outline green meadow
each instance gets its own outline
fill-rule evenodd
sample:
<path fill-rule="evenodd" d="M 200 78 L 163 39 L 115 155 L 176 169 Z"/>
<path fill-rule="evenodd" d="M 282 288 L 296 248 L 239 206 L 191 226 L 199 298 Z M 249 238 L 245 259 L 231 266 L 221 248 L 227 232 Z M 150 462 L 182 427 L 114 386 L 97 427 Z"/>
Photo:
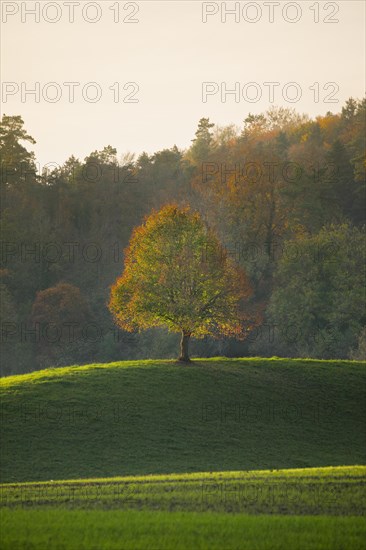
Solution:
<path fill-rule="evenodd" d="M 194 365 L 184 367 L 168 361 L 137 361 L 58 368 L 5 378 L 0 381 L 2 413 L 1 437 L 3 442 L 1 473 L 1 482 L 41 481 L 115 476 L 244 470 L 298 468 L 364 464 L 366 451 L 364 420 L 366 416 L 365 383 L 365 363 L 352 361 L 326 361 L 283 359 L 220 359 L 196 360 Z"/>
<path fill-rule="evenodd" d="M 353 361 L 327 361 L 283 359 L 199 359 L 184 368 L 172 361 L 138 361 L 59 368 L 1 379 L 2 428 L 1 479 L 1 549 L 117 550 L 255 549 L 363 549 L 366 538 L 366 480 L 364 424 L 365 412 L 365 363 Z"/>

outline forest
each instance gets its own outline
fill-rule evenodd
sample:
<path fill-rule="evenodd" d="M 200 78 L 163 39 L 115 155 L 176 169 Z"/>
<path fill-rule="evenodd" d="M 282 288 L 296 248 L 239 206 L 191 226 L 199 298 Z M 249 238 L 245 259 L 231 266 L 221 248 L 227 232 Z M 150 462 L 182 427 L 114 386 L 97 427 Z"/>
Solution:
<path fill-rule="evenodd" d="M 71 156 L 62 166 L 52 165 L 39 170 L 32 147 L 36 142 L 28 133 L 21 116 L 3 116 L 0 129 L 1 181 L 1 308 L 2 376 L 29 372 L 48 367 L 134 359 L 175 357 L 178 335 L 159 329 L 128 333 L 116 327 L 108 308 L 110 288 L 123 269 L 124 253 L 134 228 L 143 223 L 145 217 L 167 204 L 190 206 L 220 238 L 220 250 L 202 246 L 202 262 L 210 254 L 228 254 L 245 270 L 253 290 L 248 307 L 248 318 L 252 318 L 252 328 L 246 338 L 225 337 L 217 338 L 205 337 L 192 343 L 192 354 L 199 357 L 217 356 L 238 357 L 256 356 L 313 357 L 324 359 L 366 359 L 365 258 L 365 141 L 366 101 L 350 98 L 339 112 L 311 118 L 292 109 L 274 107 L 259 115 L 249 114 L 240 125 L 218 126 L 207 118 L 201 118 L 189 148 L 182 151 L 176 146 L 153 153 L 117 155 L 117 149 L 110 145 L 91 153 L 83 160 Z"/>

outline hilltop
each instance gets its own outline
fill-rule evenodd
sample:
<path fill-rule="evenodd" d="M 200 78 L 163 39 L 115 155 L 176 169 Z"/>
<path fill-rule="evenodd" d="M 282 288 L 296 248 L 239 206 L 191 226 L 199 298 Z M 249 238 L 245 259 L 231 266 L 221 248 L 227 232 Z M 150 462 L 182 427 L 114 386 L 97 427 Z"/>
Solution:
<path fill-rule="evenodd" d="M 2 429 L 1 482 L 38 481 L 136 475 L 335 466 L 365 463 L 366 445 L 364 435 L 366 362 L 252 358 L 238 359 L 215 358 L 197 360 L 190 367 L 181 366 L 172 361 L 133 361 L 49 369 L 28 374 L 9 377 L 1 379 Z"/>

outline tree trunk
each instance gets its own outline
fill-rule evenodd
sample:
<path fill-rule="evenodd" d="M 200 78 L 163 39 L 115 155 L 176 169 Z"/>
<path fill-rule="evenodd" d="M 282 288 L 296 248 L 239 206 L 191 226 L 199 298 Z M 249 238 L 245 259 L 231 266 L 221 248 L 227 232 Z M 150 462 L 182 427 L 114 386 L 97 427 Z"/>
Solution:
<path fill-rule="evenodd" d="M 191 334 L 191 333 L 186 332 L 182 331 L 182 335 L 180 345 L 180 354 L 179 361 L 187 363 L 190 362 L 189 354 L 188 351 L 189 345 L 189 341 Z"/>

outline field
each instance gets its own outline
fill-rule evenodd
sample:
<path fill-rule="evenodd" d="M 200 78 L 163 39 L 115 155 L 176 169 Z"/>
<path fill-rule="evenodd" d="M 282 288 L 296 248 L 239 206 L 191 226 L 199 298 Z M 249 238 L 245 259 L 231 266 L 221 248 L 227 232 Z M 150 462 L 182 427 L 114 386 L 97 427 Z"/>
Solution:
<path fill-rule="evenodd" d="M 102 548 L 131 549 L 210 549 L 329 548 L 361 548 L 366 536 L 366 524 L 363 516 L 366 511 L 366 467 L 336 467 L 315 469 L 243 472 L 203 473 L 181 475 L 133 477 L 34 483 L 6 484 L 1 487 L 2 548 L 60 548 L 96 549 Z"/>
<path fill-rule="evenodd" d="M 76 549 L 89 550 L 113 549 L 118 550 L 267 550 L 299 549 L 310 550 L 359 550 L 363 549 L 366 532 L 364 519 L 355 517 L 289 516 L 258 516 L 217 514 L 179 513 L 120 511 L 63 511 L 49 509 L 45 511 L 33 510 L 8 511 L 2 514 L 2 548 L 8 550 L 26 549 L 39 550 L 53 549 L 62 550 Z"/>
<path fill-rule="evenodd" d="M 366 478 L 364 425 L 365 411 L 365 364 L 361 362 L 272 359 L 222 359 L 197 360 L 192 366 L 184 367 L 168 361 L 143 361 L 54 369 L 1 379 L 2 429 L 1 484 L 1 548 L 8 549 L 118 550 L 243 549 L 365 549 Z"/>
<path fill-rule="evenodd" d="M 366 452 L 364 433 L 364 420 L 366 416 L 365 383 L 366 368 L 363 362 L 271 359 L 210 359 L 197 361 L 195 365 L 184 367 L 173 362 L 150 361 L 130 362 L 53 369 L 2 379 L 0 383 L 2 412 L 1 438 L 3 443 L 0 482 L 38 481 L 134 475 L 243 470 L 296 468 L 364 464 Z"/>

